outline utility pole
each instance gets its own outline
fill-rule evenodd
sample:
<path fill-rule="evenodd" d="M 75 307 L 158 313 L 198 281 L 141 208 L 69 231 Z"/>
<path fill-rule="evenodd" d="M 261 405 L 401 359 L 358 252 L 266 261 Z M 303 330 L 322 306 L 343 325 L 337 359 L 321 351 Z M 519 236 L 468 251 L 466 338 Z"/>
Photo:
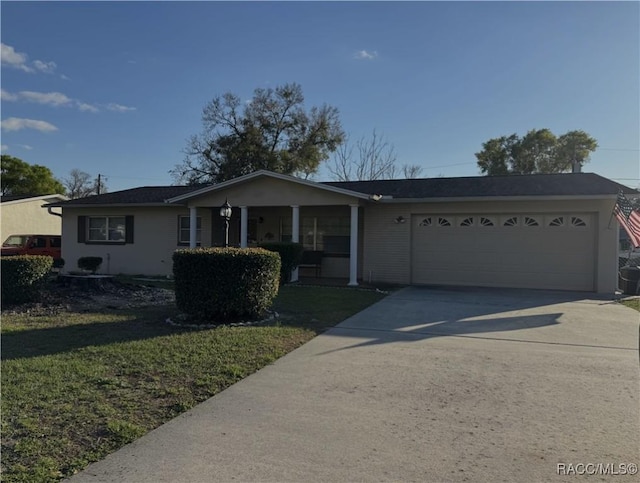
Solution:
<path fill-rule="evenodd" d="M 97 189 L 97 195 L 100 195 L 101 193 L 101 175 L 99 172 L 98 176 Z"/>

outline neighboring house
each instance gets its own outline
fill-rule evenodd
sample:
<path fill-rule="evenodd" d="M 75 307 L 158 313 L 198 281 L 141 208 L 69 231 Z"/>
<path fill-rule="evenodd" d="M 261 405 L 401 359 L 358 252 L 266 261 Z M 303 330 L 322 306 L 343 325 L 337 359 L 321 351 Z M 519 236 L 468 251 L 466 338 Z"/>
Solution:
<path fill-rule="evenodd" d="M 222 183 L 203 187 L 144 187 L 57 203 L 63 210 L 63 256 L 71 267 L 80 256 L 100 256 L 104 259 L 102 271 L 114 273 L 171 275 L 173 253 L 178 247 L 221 246 L 224 234 L 219 208 L 228 199 L 233 208 L 229 237 L 232 245 L 244 247 L 265 241 L 300 241 L 307 250 L 323 251 L 321 276 L 346 278 L 352 286 L 359 281 L 404 284 L 432 284 L 560 289 L 614 293 L 617 283 L 618 223 L 611 215 L 618 191 L 637 196 L 638 192 L 600 176 L 590 173 L 338 182 L 319 183 L 263 170 Z"/>
<path fill-rule="evenodd" d="M 19 195 L 13 196 L 1 196 L 0 201 L 0 238 L 3 243 L 11 234 L 36 234 L 61 235 L 62 221 L 60 210 L 49 210 L 42 205 L 69 200 L 66 196 L 56 194 L 40 196 Z"/>

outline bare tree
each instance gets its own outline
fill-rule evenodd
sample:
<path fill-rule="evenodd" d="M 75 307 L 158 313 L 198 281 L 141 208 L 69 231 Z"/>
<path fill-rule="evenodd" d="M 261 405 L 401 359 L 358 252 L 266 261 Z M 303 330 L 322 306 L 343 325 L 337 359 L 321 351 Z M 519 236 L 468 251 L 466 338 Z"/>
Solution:
<path fill-rule="evenodd" d="M 417 165 L 411 165 L 405 164 L 402 168 L 402 173 L 404 178 L 409 179 L 414 179 L 419 177 L 423 169 L 421 166 Z"/>
<path fill-rule="evenodd" d="M 68 196 L 73 199 L 86 197 L 100 193 L 101 194 L 107 192 L 107 188 L 104 182 L 104 177 L 100 176 L 94 180 L 90 174 L 76 168 L 71 171 L 69 176 L 63 180 L 63 184 L 67 191 Z"/>
<path fill-rule="evenodd" d="M 340 181 L 391 179 L 401 175 L 407 178 L 416 178 L 423 169 L 418 165 L 404 165 L 398 169 L 395 147 L 374 129 L 370 138 L 362 137 L 353 146 L 348 137 L 343 144 L 338 147 L 333 159 L 333 164 L 328 168 L 333 178 Z"/>

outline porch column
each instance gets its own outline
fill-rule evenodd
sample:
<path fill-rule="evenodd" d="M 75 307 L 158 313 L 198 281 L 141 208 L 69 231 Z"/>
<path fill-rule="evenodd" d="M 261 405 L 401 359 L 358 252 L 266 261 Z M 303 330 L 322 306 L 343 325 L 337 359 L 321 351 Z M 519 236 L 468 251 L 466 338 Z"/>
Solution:
<path fill-rule="evenodd" d="M 358 286 L 357 277 L 358 251 L 358 205 L 350 205 L 351 209 L 350 228 L 350 275 L 349 286 Z"/>
<path fill-rule="evenodd" d="M 190 214 L 189 237 L 189 248 L 196 248 L 197 244 L 197 207 L 190 207 Z"/>
<path fill-rule="evenodd" d="M 297 243 L 299 242 L 299 205 L 292 205 L 292 242 Z M 291 282 L 295 282 L 298 281 L 299 271 L 297 267 L 292 271 Z"/>
<path fill-rule="evenodd" d="M 248 206 L 240 206 L 241 212 L 241 220 L 240 243 L 240 247 L 245 249 L 248 245 Z"/>

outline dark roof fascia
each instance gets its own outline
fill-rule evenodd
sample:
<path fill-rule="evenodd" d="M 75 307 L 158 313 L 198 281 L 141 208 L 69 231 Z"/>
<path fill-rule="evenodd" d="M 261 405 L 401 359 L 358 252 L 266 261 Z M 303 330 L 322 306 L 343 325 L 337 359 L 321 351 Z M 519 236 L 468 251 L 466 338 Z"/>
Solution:
<path fill-rule="evenodd" d="M 450 197 L 428 198 L 390 198 L 384 197 L 376 203 L 402 204 L 400 203 L 433 203 L 456 202 L 476 202 L 499 201 L 560 201 L 583 200 L 613 200 L 617 199 L 617 195 L 537 195 L 515 196 L 489 196 L 463 197 Z"/>
<path fill-rule="evenodd" d="M 84 204 L 76 203 L 71 204 L 61 203 L 55 203 L 43 205 L 43 207 L 79 208 L 81 209 L 98 208 L 126 208 L 149 207 L 154 207 L 187 206 L 184 204 L 176 204 L 170 205 L 165 202 L 158 203 L 108 203 L 104 204 L 88 203 Z"/>

